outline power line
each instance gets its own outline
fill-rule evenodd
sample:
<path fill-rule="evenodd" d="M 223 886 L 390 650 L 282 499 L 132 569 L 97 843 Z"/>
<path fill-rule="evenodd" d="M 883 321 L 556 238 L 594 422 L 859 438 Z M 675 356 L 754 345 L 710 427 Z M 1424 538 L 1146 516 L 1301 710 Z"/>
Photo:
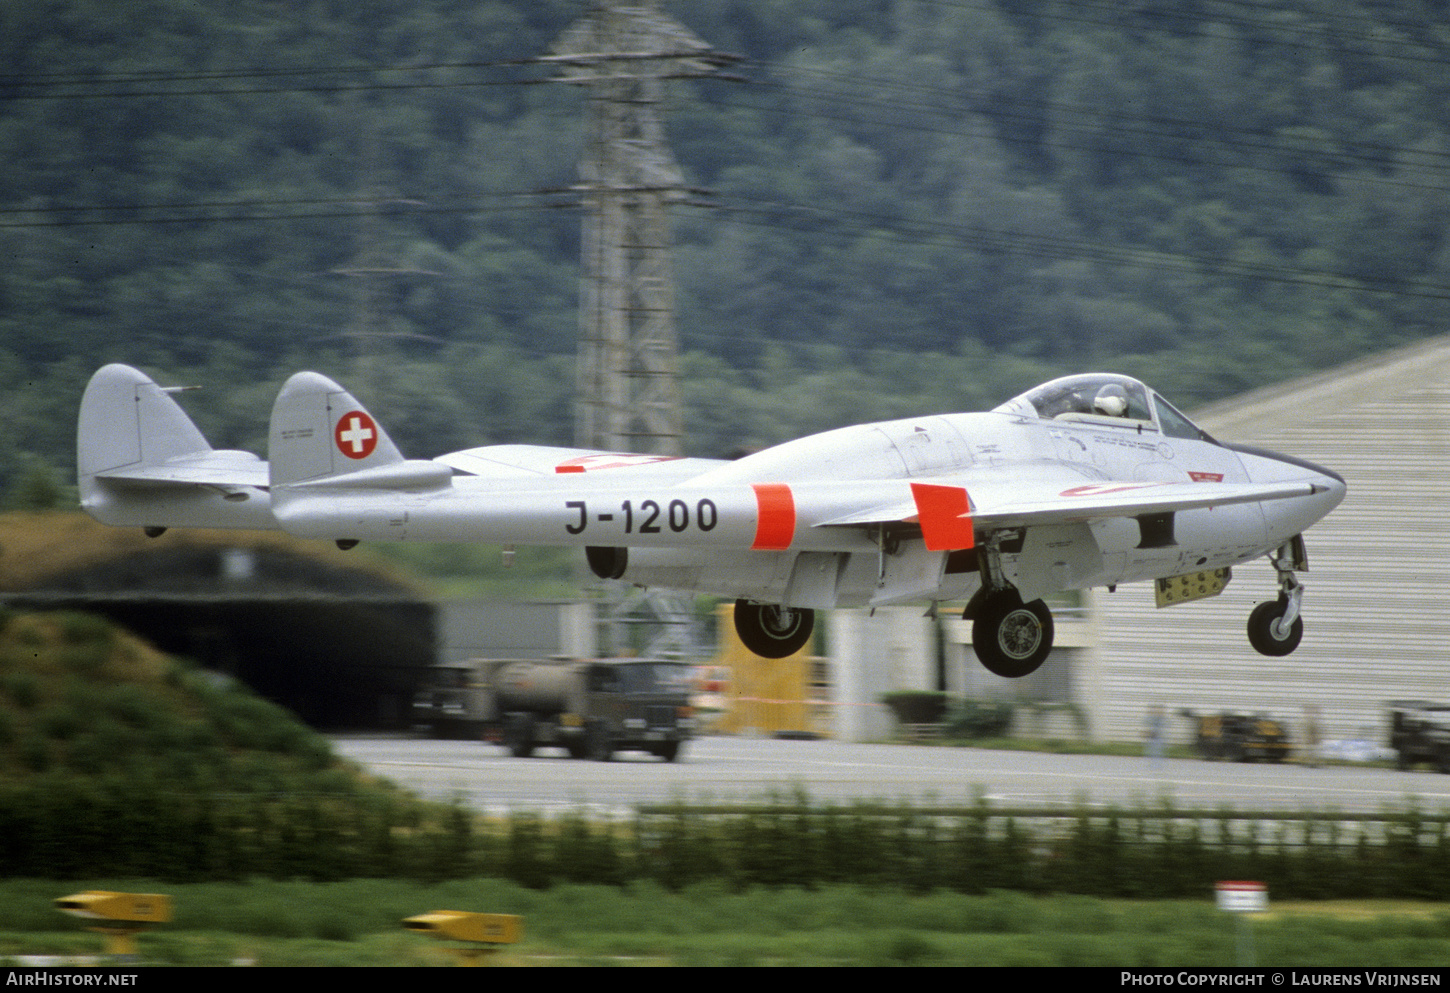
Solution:
<path fill-rule="evenodd" d="M 884 238 L 909 244 L 946 243 L 983 252 L 1141 268 L 1188 271 L 1335 289 L 1431 299 L 1450 299 L 1450 284 L 1421 280 L 1377 282 L 1349 274 L 1107 244 L 1084 239 L 1046 235 L 851 210 L 838 206 L 818 206 L 728 195 L 707 203 L 687 202 L 753 226 L 835 235 Z M 320 211 L 280 214 L 237 214 L 174 218 L 118 218 L 65 221 L 0 221 L 0 228 L 69 227 L 151 224 L 220 223 L 463 213 L 504 210 L 552 210 L 576 205 L 554 202 L 502 206 L 473 203 L 449 206 L 405 205 L 376 210 Z M 348 199 L 335 201 L 361 205 L 369 201 Z M 524 197 L 538 194 L 510 193 L 499 197 Z"/>
<path fill-rule="evenodd" d="M 792 95 L 855 107 L 878 108 L 893 116 L 870 123 L 878 127 L 959 134 L 959 128 L 902 122 L 896 115 L 904 107 L 900 98 L 891 103 L 869 95 L 887 90 L 926 97 L 908 105 L 916 110 L 946 114 L 973 113 L 998 121 L 1019 121 L 1092 134 L 1134 135 L 1256 151 L 1267 151 L 1380 164 L 1387 155 L 1407 155 L 1407 150 L 1371 142 L 1352 142 L 1326 135 L 1342 148 L 1321 148 L 1282 143 L 1260 129 L 1175 119 L 1051 101 L 1014 100 L 1012 105 L 997 104 L 987 108 L 987 94 L 965 96 L 944 88 L 833 71 L 820 67 L 761 62 L 752 66 L 766 74 L 782 71 L 829 80 L 848 80 L 857 88 L 852 91 L 811 90 L 792 83 L 775 83 L 774 88 Z M 199 73 L 53 74 L 38 76 L 0 76 L 0 86 L 68 85 L 83 81 L 110 83 L 244 79 L 374 73 L 390 73 L 528 66 L 537 61 L 526 58 L 377 67 L 335 67 Z M 266 95 L 288 92 L 335 93 L 368 90 L 438 89 L 526 85 L 548 80 L 507 79 L 470 81 L 338 84 L 276 87 L 40 94 L 9 94 L 9 99 Z M 1291 171 L 1247 163 L 1210 163 L 1204 159 L 1129 148 L 1115 148 L 1118 154 L 1202 164 L 1225 164 L 1272 171 Z M 1413 149 L 1417 167 L 1439 169 L 1450 154 Z M 1053 148 L 1076 148 L 1068 144 L 992 133 L 995 140 Z M 1115 130 L 1068 124 L 1048 117 L 1056 113 L 1091 121 L 1119 122 Z M 787 109 L 714 100 L 714 105 L 787 113 Z M 1436 188 L 1403 180 L 1366 176 L 1366 181 L 1419 188 Z M 966 8 L 987 9 L 970 4 L 944 4 Z M 663 56 L 631 53 L 631 59 Z M 946 103 L 930 102 L 932 97 L 943 97 Z"/>
<path fill-rule="evenodd" d="M 91 92 L 71 90 L 56 94 L 6 91 L 63 87 L 99 87 L 145 83 L 215 82 L 338 76 L 353 76 L 537 67 L 550 61 L 536 57 L 507 58 L 382 65 L 349 65 L 172 72 L 166 70 L 123 72 L 0 73 L 0 99 L 79 99 L 349 91 L 429 89 L 544 83 L 548 79 L 390 83 L 379 82 L 288 87 L 124 91 L 102 90 Z M 1031 20 L 1091 25 L 1121 30 L 1179 33 L 1161 25 L 1166 22 L 1203 26 L 1222 25 L 1311 37 L 1323 37 L 1322 28 L 1336 20 L 1364 24 L 1372 30 L 1363 33 L 1334 35 L 1334 39 L 1388 45 L 1402 44 L 1402 39 L 1384 37 L 1383 28 L 1409 32 L 1435 30 L 1441 26 L 1403 21 L 1370 20 L 1361 16 L 1317 10 L 1311 15 L 1272 4 L 1220 0 L 1224 6 L 1263 11 L 1277 16 L 1258 18 L 1246 16 L 1210 17 L 1164 9 L 1125 12 L 1120 4 L 1076 0 L 1071 4 L 1032 12 Z M 965 0 L 914 0 L 923 5 L 996 14 L 1011 22 L 994 3 Z M 1346 55 L 1342 45 L 1257 38 L 1251 40 Z M 634 52 L 608 55 L 619 62 L 678 59 L 682 53 Z M 1417 55 L 1394 49 L 1373 55 L 1450 66 L 1450 57 Z M 1105 19 L 1081 16 L 1083 11 L 1101 11 Z M 773 63 L 757 61 L 754 65 L 770 67 Z M 1288 22 L 1286 18 L 1313 18 Z"/>
<path fill-rule="evenodd" d="M 318 205 L 355 205 L 361 209 L 234 213 L 214 213 L 151 217 L 119 216 L 41 220 L 0 220 L 0 229 L 99 227 L 138 225 L 210 224 L 368 217 L 450 215 L 489 212 L 552 210 L 564 205 L 552 202 L 529 202 L 509 204 L 471 201 L 446 205 L 431 205 L 420 201 L 394 202 L 386 206 L 363 206 L 377 202 L 368 198 L 324 198 L 319 200 L 231 201 L 204 202 L 178 205 L 166 204 L 49 208 L 7 208 L 0 212 L 11 215 L 90 212 L 131 214 L 175 210 L 206 210 Z M 482 195 L 497 199 L 538 199 L 541 194 L 532 191 Z"/>

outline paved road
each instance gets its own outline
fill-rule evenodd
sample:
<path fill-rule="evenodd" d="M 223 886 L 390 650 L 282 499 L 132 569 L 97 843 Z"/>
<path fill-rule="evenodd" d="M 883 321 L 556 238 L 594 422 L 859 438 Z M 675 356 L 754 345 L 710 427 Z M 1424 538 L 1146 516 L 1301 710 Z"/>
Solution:
<path fill-rule="evenodd" d="M 485 811 L 528 809 L 548 813 L 576 810 L 626 812 L 650 802 L 747 800 L 802 787 L 811 799 L 842 802 L 859 798 L 954 803 L 970 801 L 979 791 L 998 804 L 1152 803 L 1166 796 L 1178 807 L 1375 811 L 1414 799 L 1424 809 L 1450 808 L 1450 777 L 1430 772 L 1338 767 L 1322 768 L 1168 760 L 1155 769 L 1147 759 L 1058 755 L 945 748 L 724 738 L 709 738 L 689 743 L 676 764 L 627 753 L 610 764 L 572 760 L 545 749 L 535 758 L 513 759 L 502 748 L 478 743 L 380 736 L 347 736 L 334 738 L 339 753 L 392 780 L 431 798 L 461 797 L 470 807 Z"/>

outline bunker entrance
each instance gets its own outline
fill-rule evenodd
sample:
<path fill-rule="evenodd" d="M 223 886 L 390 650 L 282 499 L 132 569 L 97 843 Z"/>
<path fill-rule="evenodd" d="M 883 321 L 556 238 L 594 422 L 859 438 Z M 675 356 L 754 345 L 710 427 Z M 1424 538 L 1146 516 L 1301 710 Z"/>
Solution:
<path fill-rule="evenodd" d="M 435 606 L 402 584 L 365 569 L 349 568 L 284 549 L 235 545 L 178 544 L 101 559 L 47 576 L 30 589 L 8 591 L 3 598 L 14 609 L 83 610 L 109 618 L 166 651 L 238 679 L 262 695 L 293 710 L 314 727 L 334 729 L 393 727 L 405 722 L 418 677 L 435 659 Z"/>

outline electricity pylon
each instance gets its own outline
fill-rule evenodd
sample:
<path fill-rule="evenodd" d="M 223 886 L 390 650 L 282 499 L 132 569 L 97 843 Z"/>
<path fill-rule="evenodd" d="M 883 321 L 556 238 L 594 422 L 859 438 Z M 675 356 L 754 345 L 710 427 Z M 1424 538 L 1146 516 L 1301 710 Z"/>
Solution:
<path fill-rule="evenodd" d="M 589 88 L 588 123 L 577 188 L 585 210 L 581 246 L 581 288 L 575 435 L 580 447 L 680 456 L 683 434 L 674 307 L 669 205 L 684 198 L 689 190 L 664 138 L 661 107 L 666 79 L 712 75 L 732 58 L 714 52 L 707 43 L 659 10 L 658 0 L 637 0 L 629 4 L 604 2 L 561 34 L 542 61 L 559 64 L 561 80 Z"/>
<path fill-rule="evenodd" d="M 715 53 L 706 42 L 660 11 L 658 0 L 636 0 L 632 3 L 603 2 L 562 34 L 541 61 L 559 65 L 561 80 L 588 88 L 588 122 L 577 187 L 585 211 L 581 241 L 581 281 L 575 429 L 576 444 L 584 448 L 681 456 L 683 433 L 668 208 L 689 192 L 664 136 L 661 110 L 666 79 L 712 75 L 733 58 Z M 627 631 L 631 623 L 659 624 L 662 632 L 643 647 L 648 654 L 693 654 L 695 637 L 690 600 L 615 589 L 605 596 L 614 652 L 623 654 L 635 640 Z"/>

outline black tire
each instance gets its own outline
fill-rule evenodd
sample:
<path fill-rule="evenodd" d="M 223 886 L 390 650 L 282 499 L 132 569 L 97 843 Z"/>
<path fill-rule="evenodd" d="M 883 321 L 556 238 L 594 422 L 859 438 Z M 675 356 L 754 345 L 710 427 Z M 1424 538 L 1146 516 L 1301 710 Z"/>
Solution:
<path fill-rule="evenodd" d="M 613 739 L 607 727 L 599 723 L 592 723 L 585 730 L 585 749 L 589 759 L 602 762 L 612 761 L 615 749 Z"/>
<path fill-rule="evenodd" d="M 513 757 L 518 758 L 532 757 L 534 749 L 532 719 L 526 714 L 510 714 L 505 721 L 503 743 Z"/>
<path fill-rule="evenodd" d="M 973 626 L 973 646 L 979 660 L 988 671 L 1006 678 L 1020 678 L 1038 670 L 1052 649 L 1054 628 L 1050 611 L 1041 599 L 1024 605 L 1016 591 L 998 591 L 985 598 L 978 607 Z"/>
<path fill-rule="evenodd" d="M 667 762 L 674 762 L 678 757 L 681 743 L 678 741 L 666 741 L 655 749 L 655 754 Z"/>
<path fill-rule="evenodd" d="M 735 630 L 744 646 L 755 654 L 765 658 L 775 659 L 787 657 L 802 649 L 810 640 L 813 632 L 815 615 L 813 610 L 758 603 L 741 599 L 736 602 L 734 616 Z"/>
<path fill-rule="evenodd" d="M 1273 632 L 1273 625 L 1284 616 L 1288 606 L 1287 599 L 1282 598 L 1260 604 L 1251 612 L 1247 624 L 1248 639 L 1253 648 L 1262 655 L 1277 657 L 1289 655 L 1298 647 L 1303 635 L 1303 617 L 1296 618 L 1287 636 L 1280 640 Z"/>

